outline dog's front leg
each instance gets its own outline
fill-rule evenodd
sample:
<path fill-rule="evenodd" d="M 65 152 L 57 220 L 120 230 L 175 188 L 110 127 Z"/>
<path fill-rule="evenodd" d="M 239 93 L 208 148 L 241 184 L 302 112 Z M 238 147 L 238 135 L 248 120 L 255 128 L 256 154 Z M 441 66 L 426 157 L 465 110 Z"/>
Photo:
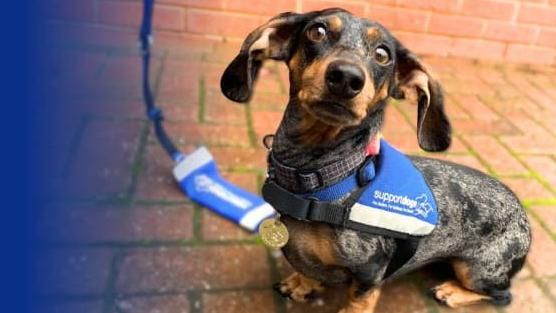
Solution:
<path fill-rule="evenodd" d="M 380 296 L 381 292 L 380 286 L 375 287 L 362 293 L 356 285 L 355 283 L 350 290 L 349 299 L 347 304 L 345 308 L 341 309 L 338 313 L 372 313 L 374 312 Z"/>
<path fill-rule="evenodd" d="M 291 299 L 297 302 L 305 302 L 313 296 L 324 291 L 324 287 L 321 282 L 307 277 L 297 272 L 295 272 L 279 283 L 274 285 L 274 289 L 282 295 Z"/>

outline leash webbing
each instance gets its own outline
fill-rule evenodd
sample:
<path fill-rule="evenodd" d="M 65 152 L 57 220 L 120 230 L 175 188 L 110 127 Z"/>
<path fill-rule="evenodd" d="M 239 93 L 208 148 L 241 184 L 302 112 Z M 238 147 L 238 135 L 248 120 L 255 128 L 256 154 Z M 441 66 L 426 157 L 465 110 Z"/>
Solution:
<path fill-rule="evenodd" d="M 146 116 L 152 121 L 156 137 L 164 149 L 174 161 L 178 161 L 184 157 L 169 137 L 166 132 L 163 125 L 164 117 L 162 111 L 155 103 L 155 102 L 150 84 L 150 65 L 152 38 L 152 21 L 154 6 L 154 0 L 145 0 L 144 3 L 142 24 L 141 25 L 139 37 L 142 56 L 142 84 L 143 96 L 146 108 Z"/>

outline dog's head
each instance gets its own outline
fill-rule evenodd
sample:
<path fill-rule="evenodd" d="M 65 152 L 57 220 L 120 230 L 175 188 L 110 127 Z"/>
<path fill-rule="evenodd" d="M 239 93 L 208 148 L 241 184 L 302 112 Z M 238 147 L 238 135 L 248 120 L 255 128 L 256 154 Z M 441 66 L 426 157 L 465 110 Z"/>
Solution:
<path fill-rule="evenodd" d="M 224 94 L 230 99 L 237 102 L 248 102 L 252 93 L 253 85 L 263 61 L 269 59 L 285 61 L 290 69 L 290 100 L 304 110 L 308 119 L 333 129 L 357 126 L 370 114 L 382 110 L 388 97 L 402 98 L 414 94 L 418 107 L 417 135 L 419 144 L 426 151 L 441 151 L 447 149 L 451 140 L 451 128 L 443 107 L 443 95 L 440 85 L 417 57 L 402 45 L 380 24 L 364 19 L 360 19 L 341 9 L 329 9 L 302 14 L 290 13 L 280 14 L 255 30 L 246 38 L 238 55 L 227 68 L 221 79 L 221 87 Z"/>

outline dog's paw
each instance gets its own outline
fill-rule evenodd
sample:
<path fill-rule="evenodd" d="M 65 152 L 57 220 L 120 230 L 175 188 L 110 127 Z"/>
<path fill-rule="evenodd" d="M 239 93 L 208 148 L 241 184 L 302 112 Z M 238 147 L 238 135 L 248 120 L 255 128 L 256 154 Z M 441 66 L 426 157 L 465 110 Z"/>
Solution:
<path fill-rule="evenodd" d="M 491 299 L 491 297 L 468 290 L 462 287 L 458 282 L 454 281 L 449 281 L 442 284 L 431 289 L 430 293 L 435 300 L 444 305 L 454 308 L 474 304 L 482 301 Z"/>
<path fill-rule="evenodd" d="M 317 294 L 324 291 L 324 288 L 321 283 L 315 280 L 306 277 L 296 272 L 291 275 L 287 278 L 280 282 L 275 284 L 273 288 L 284 297 L 287 297 L 297 302 L 305 302 L 313 297 Z"/>

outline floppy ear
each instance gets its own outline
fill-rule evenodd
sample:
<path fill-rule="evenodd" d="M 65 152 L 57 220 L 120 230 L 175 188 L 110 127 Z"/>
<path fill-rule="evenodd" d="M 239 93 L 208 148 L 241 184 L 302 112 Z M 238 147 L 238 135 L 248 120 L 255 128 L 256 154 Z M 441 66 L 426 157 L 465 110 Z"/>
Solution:
<path fill-rule="evenodd" d="M 305 14 L 299 14 L 288 12 L 274 17 L 265 24 L 259 27 L 249 34 L 243 43 L 239 53 L 226 69 L 221 79 L 221 89 L 225 96 L 233 101 L 240 102 L 247 102 L 252 94 L 252 87 L 264 60 L 268 59 L 281 60 L 288 60 L 293 44 L 293 38 L 297 38 L 297 33 L 301 27 L 308 19 L 313 12 Z"/>
<path fill-rule="evenodd" d="M 440 85 L 432 76 L 430 72 L 414 54 L 398 43 L 398 47 L 396 53 L 396 70 L 397 90 L 393 97 L 402 99 L 409 94 L 416 92 L 418 109 L 417 120 L 417 135 L 419 146 L 424 150 L 431 152 L 445 151 L 451 144 L 451 126 L 444 109 L 444 98 L 442 89 Z"/>

